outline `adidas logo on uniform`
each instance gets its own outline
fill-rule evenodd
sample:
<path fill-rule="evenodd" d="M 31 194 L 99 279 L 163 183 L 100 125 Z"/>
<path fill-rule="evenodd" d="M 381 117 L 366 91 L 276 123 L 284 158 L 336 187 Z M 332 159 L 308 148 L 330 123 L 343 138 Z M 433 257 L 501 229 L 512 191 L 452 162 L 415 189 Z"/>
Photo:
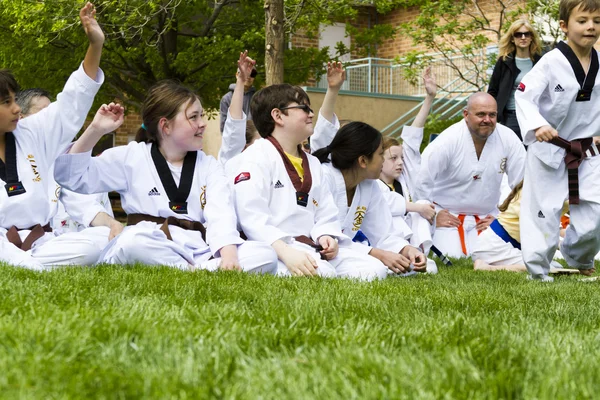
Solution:
<path fill-rule="evenodd" d="M 565 91 L 560 84 L 557 84 L 555 88 L 554 87 L 554 92 L 563 92 Z"/>
<path fill-rule="evenodd" d="M 541 210 L 538 212 L 538 217 L 541 218 L 545 218 L 545 217 Z"/>
<path fill-rule="evenodd" d="M 147 193 L 149 194 L 147 195 L 152 196 L 160 196 L 160 192 L 158 191 L 156 187 L 155 187 Z"/>
<path fill-rule="evenodd" d="M 275 183 L 274 187 L 275 189 L 279 188 L 283 188 L 284 186 L 279 180 Z"/>

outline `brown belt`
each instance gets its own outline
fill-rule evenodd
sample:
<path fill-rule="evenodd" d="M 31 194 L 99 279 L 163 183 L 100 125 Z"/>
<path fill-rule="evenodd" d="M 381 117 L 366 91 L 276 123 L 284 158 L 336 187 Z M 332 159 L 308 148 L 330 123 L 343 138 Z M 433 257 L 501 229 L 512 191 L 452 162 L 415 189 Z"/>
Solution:
<path fill-rule="evenodd" d="M 560 137 L 556 137 L 549 142 L 566 150 L 566 154 L 564 159 L 567 168 L 568 176 L 569 200 L 569 204 L 579 204 L 579 193 L 578 170 L 579 167 L 585 158 L 599 155 L 598 154 L 598 149 L 593 142 L 593 138 L 588 138 L 569 141 Z"/>
<path fill-rule="evenodd" d="M 322 260 L 326 260 L 325 256 L 319 252 L 323 251 L 323 247 L 319 244 L 315 243 L 312 239 L 307 236 L 303 235 L 300 236 L 297 236 L 293 238 L 298 242 L 305 244 L 311 247 L 321 254 L 320 255 L 320 256 Z"/>
<path fill-rule="evenodd" d="M 169 240 L 173 240 L 169 229 L 169 225 L 176 226 L 186 230 L 198 231 L 201 232 L 202 238 L 206 243 L 206 230 L 203 224 L 197 221 L 193 221 L 181 219 L 172 216 L 167 218 L 153 216 L 145 214 L 136 214 L 127 214 L 127 225 L 135 225 L 140 222 L 145 221 L 153 222 L 159 224 L 163 224 L 160 228 L 165 234 Z"/>
<path fill-rule="evenodd" d="M 52 229 L 49 223 L 43 226 L 37 224 L 29 228 L 19 229 L 13 226 L 7 231 L 6 236 L 7 240 L 14 245 L 20 249 L 24 251 L 30 250 L 32 246 L 35 241 L 43 236 L 47 232 L 52 232 Z M 25 241 L 21 241 L 18 231 L 22 230 L 28 230 L 32 231 L 26 236 Z"/>

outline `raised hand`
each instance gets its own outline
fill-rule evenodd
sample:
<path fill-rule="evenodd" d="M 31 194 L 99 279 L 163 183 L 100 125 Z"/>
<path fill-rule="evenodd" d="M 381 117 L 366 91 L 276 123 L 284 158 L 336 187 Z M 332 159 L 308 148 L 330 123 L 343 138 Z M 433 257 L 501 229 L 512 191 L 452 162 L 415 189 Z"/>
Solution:
<path fill-rule="evenodd" d="M 331 89 L 339 90 L 343 84 L 346 79 L 346 72 L 341 62 L 333 62 L 327 62 L 327 74 L 328 88 Z"/>
<path fill-rule="evenodd" d="M 113 132 L 121 126 L 124 120 L 124 109 L 121 105 L 114 103 L 107 104 L 109 105 L 104 104 L 100 107 L 95 115 L 93 120 L 88 129 L 93 129 L 95 134 L 102 135 Z"/>
<path fill-rule="evenodd" d="M 102 46 L 105 40 L 105 36 L 96 19 L 95 20 L 96 11 L 93 3 L 87 2 L 80 11 L 80 19 L 85 32 L 91 45 L 97 45 Z"/>
<path fill-rule="evenodd" d="M 248 56 L 248 50 L 240 53 L 240 57 L 237 63 L 238 65 L 238 70 L 237 75 L 238 79 L 244 82 L 250 77 L 253 69 L 256 63 L 257 62 Z"/>
<path fill-rule="evenodd" d="M 437 91 L 437 87 L 435 74 L 431 71 L 431 67 L 427 67 L 424 71 L 422 76 L 426 92 L 428 96 L 436 97 L 435 96 Z"/>

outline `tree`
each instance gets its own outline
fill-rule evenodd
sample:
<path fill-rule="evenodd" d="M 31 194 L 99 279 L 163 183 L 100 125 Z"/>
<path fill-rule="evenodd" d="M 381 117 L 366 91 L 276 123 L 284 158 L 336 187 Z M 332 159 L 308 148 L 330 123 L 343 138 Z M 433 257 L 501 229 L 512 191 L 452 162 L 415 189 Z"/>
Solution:
<path fill-rule="evenodd" d="M 424 0 L 420 2 L 420 14 L 413 22 L 402 25 L 401 33 L 411 37 L 414 43 L 422 45 L 428 50 L 408 52 L 403 61 L 409 66 L 406 70 L 406 77 L 413 82 L 419 77 L 422 66 L 431 62 L 433 56 L 426 56 L 425 53 L 436 53 L 455 73 L 461 81 L 470 85 L 472 91 L 482 90 L 487 84 L 487 70 L 495 63 L 496 55 L 487 53 L 487 46 L 498 43 L 505 29 L 515 20 L 523 14 L 531 16 L 541 15 L 540 11 L 544 11 L 546 16 L 557 1 L 521 0 Z M 529 18 L 534 25 L 539 25 L 534 18 Z"/>
<path fill-rule="evenodd" d="M 117 98 L 136 109 L 141 103 L 149 86 L 161 79 L 176 79 L 195 89 L 202 96 L 204 108 L 217 108 L 221 97 L 235 79 L 235 63 L 241 50 L 247 49 L 253 58 L 257 58 L 259 73 L 257 85 L 264 81 L 265 23 L 264 2 L 256 0 L 97 0 L 96 5 L 98 19 L 107 35 L 102 63 L 106 78 L 99 99 Z M 29 0 L 0 0 L 0 65 L 13 71 L 23 87 L 43 87 L 55 93 L 59 91 L 70 73 L 83 58 L 87 44 L 77 18 L 80 1 L 70 0 L 49 0 L 33 2 Z M 356 15 L 356 0 L 342 0 L 334 2 L 323 0 L 285 0 L 284 29 L 285 41 L 297 30 L 305 29 L 317 34 L 319 23 L 327 24 Z M 285 49 L 285 82 L 298 84 L 319 73 L 328 57 L 327 49 Z M 371 47 L 392 29 L 378 27 L 372 30 L 356 30 L 356 45 L 353 49 L 339 48 L 338 55 Z M 396 1 L 375 0 L 382 10 Z"/>

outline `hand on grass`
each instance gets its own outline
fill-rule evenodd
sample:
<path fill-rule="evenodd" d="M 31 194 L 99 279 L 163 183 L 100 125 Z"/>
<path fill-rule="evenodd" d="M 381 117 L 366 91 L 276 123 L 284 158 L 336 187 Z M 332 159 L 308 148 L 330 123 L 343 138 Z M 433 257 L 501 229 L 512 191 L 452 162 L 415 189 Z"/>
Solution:
<path fill-rule="evenodd" d="M 237 245 L 227 245 L 220 249 L 221 260 L 220 261 L 219 269 L 224 270 L 232 270 L 241 271 L 241 267 L 238 260 L 237 249 Z"/>
<path fill-rule="evenodd" d="M 425 272 L 427 265 L 427 260 L 424 254 L 418 249 L 412 246 L 406 246 L 401 250 L 400 254 L 407 258 L 413 266 L 413 270 L 420 272 Z"/>
<path fill-rule="evenodd" d="M 400 254 L 393 252 L 375 248 L 374 248 L 368 253 L 372 256 L 380 260 L 390 270 L 395 273 L 404 273 L 409 271 L 410 265 L 410 259 Z"/>

